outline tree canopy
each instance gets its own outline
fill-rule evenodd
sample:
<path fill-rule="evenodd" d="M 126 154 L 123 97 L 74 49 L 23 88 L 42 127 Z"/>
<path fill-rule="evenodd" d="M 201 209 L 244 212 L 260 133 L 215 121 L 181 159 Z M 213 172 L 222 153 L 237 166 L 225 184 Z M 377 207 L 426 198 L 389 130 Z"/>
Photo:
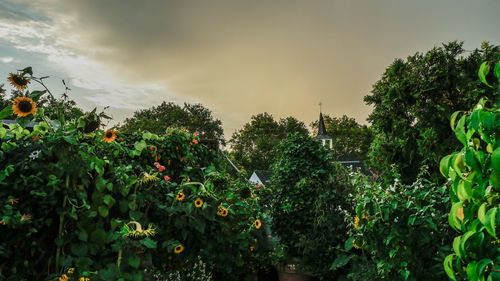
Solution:
<path fill-rule="evenodd" d="M 357 123 L 355 119 L 344 115 L 340 118 L 323 115 L 326 131 L 332 138 L 332 142 L 333 146 L 331 151 L 334 159 L 338 159 L 344 156 L 355 156 L 361 160 L 366 160 L 372 138 L 372 134 L 368 126 Z M 317 133 L 319 121 L 315 121 L 310 124 L 316 134 Z"/>
<path fill-rule="evenodd" d="M 172 102 L 168 102 L 163 101 L 160 105 L 134 112 L 133 117 L 126 118 L 120 130 L 125 133 L 132 133 L 139 130 L 143 130 L 158 134 L 162 134 L 170 126 L 172 127 L 185 128 L 192 132 L 197 132 L 201 140 L 206 141 L 211 141 L 217 144 L 225 145 L 222 126 L 222 122 L 218 119 L 213 118 L 211 111 L 200 104 L 192 104 L 186 103 L 182 106 L 176 104 Z"/>
<path fill-rule="evenodd" d="M 243 128 L 233 133 L 232 137 L 229 142 L 231 146 L 230 156 L 235 164 L 250 172 L 257 170 L 268 170 L 270 166 L 274 161 L 276 153 L 274 151 L 277 144 L 284 140 L 290 134 L 295 132 L 302 135 L 308 135 L 309 133 L 304 123 L 293 117 L 282 118 L 278 121 L 274 120 L 273 116 L 266 112 L 252 116 L 250 122 L 245 124 Z"/>
<path fill-rule="evenodd" d="M 477 70 L 482 61 L 498 59 L 500 52 L 499 47 L 484 42 L 479 50 L 468 51 L 464 50 L 462 42 L 451 42 L 424 53 L 418 53 L 405 59 L 396 59 L 385 71 L 380 80 L 376 82 L 370 94 L 364 97 L 365 102 L 375 108 L 368 118 L 375 133 L 374 140 L 371 145 L 370 160 L 371 168 L 379 171 L 386 179 L 390 179 L 389 166 L 394 165 L 404 181 L 409 182 L 414 181 L 421 165 L 427 165 L 433 173 L 430 177 L 439 179 L 438 164 L 440 158 L 459 144 L 449 126 L 449 118 L 453 112 L 461 110 L 466 111 L 474 105 L 481 96 L 485 96 L 491 99 L 495 98 L 495 91 L 480 83 L 477 77 Z"/>

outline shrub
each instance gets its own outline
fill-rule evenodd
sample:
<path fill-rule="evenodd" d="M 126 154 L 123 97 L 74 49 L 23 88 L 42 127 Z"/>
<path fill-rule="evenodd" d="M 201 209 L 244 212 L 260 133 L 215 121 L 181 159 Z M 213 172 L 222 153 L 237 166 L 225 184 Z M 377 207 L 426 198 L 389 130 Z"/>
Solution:
<path fill-rule="evenodd" d="M 277 159 L 273 166 L 270 194 L 268 201 L 270 205 L 270 215 L 272 219 L 272 230 L 278 236 L 285 249 L 285 253 L 288 258 L 287 263 L 298 263 L 300 270 L 311 275 L 326 277 L 333 275 L 329 268 L 337 253 L 335 245 L 345 240 L 345 228 L 339 207 L 342 203 L 341 197 L 343 186 L 341 181 L 336 181 L 331 175 L 338 167 L 333 165 L 330 154 L 318 141 L 306 136 L 292 135 L 278 146 Z"/>
<path fill-rule="evenodd" d="M 446 196 L 447 188 L 438 186 L 425 179 L 426 175 L 423 169 L 417 180 L 409 185 L 402 183 L 397 173 L 393 175 L 395 179 L 391 185 L 375 182 L 360 174 L 353 173 L 353 183 L 355 187 L 353 198 L 356 204 L 356 213 L 346 213 L 346 219 L 350 226 L 351 239 L 347 240 L 345 249 L 351 251 L 340 257 L 334 264 L 345 263 L 353 259 L 353 263 L 358 267 L 348 276 L 354 280 L 447 280 L 441 266 L 444 257 L 443 252 L 451 239 L 451 233 L 446 228 L 448 197 Z"/>
<path fill-rule="evenodd" d="M 190 267 L 201 259 L 218 279 L 231 280 L 239 278 L 237 273 L 248 270 L 246 263 L 262 250 L 256 239 L 260 238 L 262 230 L 255 227 L 255 221 L 263 217 L 258 203 L 260 189 L 255 189 L 243 178 L 232 179 L 219 167 L 217 155 L 199 143 L 200 139 L 196 134 L 180 129 L 170 128 L 162 135 L 139 132 L 126 136 L 112 130 L 104 132 L 100 129 L 102 115 L 91 113 L 69 121 L 49 120 L 41 109 L 34 111 L 31 106 L 28 115 L 17 118 L 18 123 L 0 127 L 0 200 L 1 204 L 0 279 L 15 280 L 86 280 L 146 280 Z M 28 104 L 18 104 L 1 110 L 0 117 L 7 115 L 28 109 Z M 33 107 L 44 91 L 27 92 L 25 96 Z M 30 131 L 25 128 L 26 124 L 33 121 L 40 122 Z M 15 74 L 35 80 L 30 71 Z"/>
<path fill-rule="evenodd" d="M 440 168 L 443 175 L 452 181 L 452 187 L 450 193 L 452 206 L 449 215 L 449 224 L 461 234 L 454 239 L 453 244 L 454 253 L 448 255 L 444 263 L 445 271 L 452 280 L 500 280 L 500 253 L 498 245 L 499 241 L 497 229 L 500 219 L 500 214 L 498 210 L 500 202 L 500 98 L 489 105 L 486 99 L 481 99 L 471 112 L 457 112 L 451 116 L 451 126 L 458 140 L 464 146 L 461 150 L 444 157 L 441 161 Z M 485 78 L 489 71 L 491 62 L 484 62 L 479 71 L 480 80 L 495 90 L 498 98 L 500 96 L 499 86 L 496 82 L 491 87 Z M 496 63 L 494 70 L 495 75 L 500 82 L 500 63 Z M 463 115 L 455 122 L 460 114 Z"/>

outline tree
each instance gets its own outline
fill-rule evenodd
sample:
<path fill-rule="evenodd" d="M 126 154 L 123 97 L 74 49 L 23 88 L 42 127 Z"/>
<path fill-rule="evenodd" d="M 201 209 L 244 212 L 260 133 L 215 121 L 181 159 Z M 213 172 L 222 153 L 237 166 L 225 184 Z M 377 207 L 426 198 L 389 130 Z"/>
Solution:
<path fill-rule="evenodd" d="M 344 115 L 339 118 L 335 117 L 331 117 L 328 115 L 323 115 L 326 131 L 332 138 L 332 154 L 335 160 L 343 156 L 350 155 L 355 155 L 358 159 L 363 160 L 367 159 L 367 155 L 369 150 L 370 144 L 373 138 L 372 134 L 368 126 L 358 124 L 355 119 Z M 318 129 L 318 121 L 314 121 L 310 125 L 316 133 Z"/>
<path fill-rule="evenodd" d="M 439 180 L 438 163 L 440 158 L 459 144 L 448 125 L 448 120 L 453 112 L 462 110 L 467 112 L 482 95 L 491 99 L 495 99 L 495 92 L 477 80 L 477 68 L 485 60 L 494 60 L 500 56 L 500 48 L 483 42 L 481 49 L 476 49 L 465 56 L 464 43 L 452 42 L 436 47 L 426 53 L 417 53 L 406 60 L 396 59 L 386 70 L 379 81 L 375 83 L 370 95 L 365 96 L 364 101 L 375 108 L 368 118 L 375 133 L 370 152 L 370 167 L 382 173 L 386 180 L 392 180 L 389 167 L 393 164 L 405 183 L 414 181 L 421 165 L 429 165 L 432 179 Z"/>
<path fill-rule="evenodd" d="M 171 102 L 168 103 L 164 101 L 160 105 L 134 112 L 133 117 L 125 119 L 124 124 L 119 128 L 123 133 L 132 133 L 136 131 L 143 130 L 158 134 L 164 133 L 169 126 L 173 127 L 184 128 L 192 132 L 197 132 L 201 140 L 215 143 L 225 145 L 222 126 L 222 122 L 212 116 L 212 112 L 200 104 L 192 104 L 184 103 L 183 107 Z"/>
<path fill-rule="evenodd" d="M 262 170 L 268 170 L 275 158 L 275 147 L 290 134 L 296 132 L 302 135 L 308 135 L 309 133 L 304 123 L 299 121 L 293 117 L 282 118 L 278 122 L 274 120 L 273 116 L 267 113 L 261 113 L 252 117 L 250 122 L 245 124 L 242 129 L 235 132 L 229 142 L 231 145 L 230 157 L 237 166 L 242 167 L 247 171 Z"/>

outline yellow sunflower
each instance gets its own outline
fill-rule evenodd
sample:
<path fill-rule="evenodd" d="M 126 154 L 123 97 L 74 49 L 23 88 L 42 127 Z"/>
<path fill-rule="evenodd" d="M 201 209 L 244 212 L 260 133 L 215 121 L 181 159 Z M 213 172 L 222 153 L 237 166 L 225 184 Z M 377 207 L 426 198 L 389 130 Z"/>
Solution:
<path fill-rule="evenodd" d="M 87 277 L 81 277 L 77 280 L 82 281 L 88 281 L 91 279 Z"/>
<path fill-rule="evenodd" d="M 228 210 L 226 209 L 227 208 L 219 207 L 219 209 L 217 213 L 219 216 L 223 216 L 224 217 L 228 215 Z"/>
<path fill-rule="evenodd" d="M 122 228 L 121 232 L 123 233 L 123 237 L 129 238 L 135 240 L 141 240 L 148 237 L 155 235 L 156 233 L 155 229 L 154 229 L 150 223 L 147 228 L 148 229 L 142 229 L 142 228 L 141 224 L 135 221 L 130 221 L 129 223 L 125 224 Z M 135 225 L 135 229 L 129 226 L 129 224 L 131 225 Z"/>
<path fill-rule="evenodd" d="M 33 114 L 37 111 L 36 105 L 31 98 L 25 97 L 20 97 L 16 98 L 12 101 L 13 105 L 12 110 L 13 108 L 13 113 L 19 117 L 24 117 Z"/>
<path fill-rule="evenodd" d="M 185 196 L 185 194 L 181 192 L 178 192 L 177 196 L 177 200 L 181 201 L 184 200 Z"/>
<path fill-rule="evenodd" d="M 69 277 L 65 274 L 63 274 L 60 278 L 59 276 L 59 281 L 68 281 L 69 279 Z"/>
<path fill-rule="evenodd" d="M 254 224 L 257 230 L 258 229 L 260 228 L 262 224 L 260 220 L 258 218 L 254 223 Z"/>
<path fill-rule="evenodd" d="M 69 268 L 67 272 L 69 274 L 73 274 L 75 270 L 75 268 Z"/>
<path fill-rule="evenodd" d="M 196 199 L 194 203 L 197 208 L 199 208 L 203 206 L 203 200 L 199 198 L 197 199 Z"/>
<path fill-rule="evenodd" d="M 356 216 L 354 222 L 354 227 L 359 230 L 360 228 L 359 224 L 360 220 L 358 216 Z"/>
<path fill-rule="evenodd" d="M 10 73 L 9 79 L 11 84 L 15 87 L 19 89 L 19 90 L 23 90 L 27 88 L 27 84 L 31 81 L 30 80 L 20 75 L 16 74 Z"/>
<path fill-rule="evenodd" d="M 181 253 L 184 249 L 184 246 L 181 244 L 177 245 L 174 249 L 174 253 L 177 254 Z"/>
<path fill-rule="evenodd" d="M 110 143 L 114 141 L 117 136 L 116 135 L 115 130 L 111 129 L 110 129 L 106 131 L 103 137 L 103 140 L 106 142 Z"/>

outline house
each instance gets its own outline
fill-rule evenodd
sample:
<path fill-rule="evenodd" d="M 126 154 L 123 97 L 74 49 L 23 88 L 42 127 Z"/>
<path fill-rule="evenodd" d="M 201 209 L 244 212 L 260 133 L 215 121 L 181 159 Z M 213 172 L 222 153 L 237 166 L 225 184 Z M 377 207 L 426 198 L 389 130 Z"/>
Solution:
<path fill-rule="evenodd" d="M 272 171 L 266 170 L 255 170 L 249 179 L 250 182 L 257 184 L 261 184 L 265 186 L 269 186 L 270 182 L 270 179 L 272 175 Z"/>

